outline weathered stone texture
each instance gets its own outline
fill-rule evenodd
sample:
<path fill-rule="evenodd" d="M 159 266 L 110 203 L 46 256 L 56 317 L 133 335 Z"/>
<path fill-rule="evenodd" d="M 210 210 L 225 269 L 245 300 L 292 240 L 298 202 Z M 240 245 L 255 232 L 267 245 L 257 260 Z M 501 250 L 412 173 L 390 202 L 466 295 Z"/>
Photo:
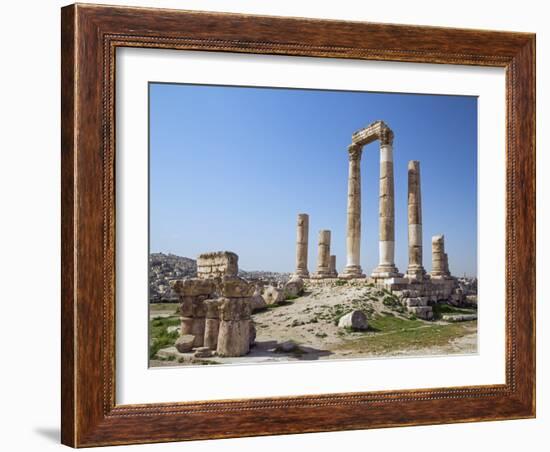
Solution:
<path fill-rule="evenodd" d="M 308 248 L 309 226 L 309 215 L 302 213 L 298 214 L 297 227 L 296 256 L 296 275 L 305 278 L 309 277 L 309 272 L 307 267 L 308 263 Z"/>
<path fill-rule="evenodd" d="M 262 293 L 262 297 L 267 305 L 271 305 L 281 303 L 284 299 L 284 291 L 276 287 L 270 285 L 265 287 Z"/>
<path fill-rule="evenodd" d="M 409 161 L 408 166 L 408 247 L 409 255 L 408 266 L 406 276 L 414 281 L 420 281 L 424 279 L 426 273 L 423 264 L 422 224 L 421 195 L 420 172 L 420 163 L 417 161 Z"/>
<path fill-rule="evenodd" d="M 221 280 L 219 284 L 219 290 L 220 294 L 224 297 L 228 297 L 232 298 L 237 297 L 250 297 L 254 294 L 255 286 L 244 279 L 236 276 L 224 276 Z"/>
<path fill-rule="evenodd" d="M 191 317 L 186 317 L 182 316 L 181 318 L 180 316 L 180 326 L 181 324 L 180 330 L 180 334 L 183 335 L 191 334 L 193 329 L 193 318 Z"/>
<path fill-rule="evenodd" d="M 218 341 L 220 320 L 217 318 L 207 318 L 205 321 L 204 342 L 203 343 L 204 346 L 209 348 L 212 350 L 216 350 Z"/>
<path fill-rule="evenodd" d="M 336 255 L 331 255 L 330 258 L 330 262 L 329 269 L 330 277 L 335 278 L 339 275 L 338 274 L 336 268 Z"/>
<path fill-rule="evenodd" d="M 180 308 L 181 318 L 180 335 L 186 338 L 180 340 L 180 349 L 188 351 L 196 349 L 195 357 L 210 357 L 215 349 L 223 356 L 240 356 L 249 352 L 250 318 L 252 307 L 252 300 L 255 293 L 259 297 L 258 286 L 238 277 L 238 256 L 230 251 L 201 254 L 197 260 L 199 277 L 173 281 L 171 286 L 180 299 Z M 190 338 L 194 339 L 190 346 Z"/>
<path fill-rule="evenodd" d="M 361 219 L 361 183 L 360 164 L 363 144 L 353 144 L 348 147 L 349 164 L 348 183 L 347 216 L 347 229 L 346 236 L 347 258 L 346 267 L 340 277 L 345 278 L 361 278 L 365 276 L 362 271 L 360 264 Z"/>
<path fill-rule="evenodd" d="M 317 268 L 315 273 L 311 277 L 315 279 L 318 279 L 331 277 L 330 270 L 330 254 L 331 230 L 322 230 L 319 232 L 318 249 L 318 253 Z"/>
<path fill-rule="evenodd" d="M 202 295 L 210 295 L 213 291 L 215 287 L 215 282 L 212 280 L 196 278 L 188 278 L 190 279 L 179 280 L 175 280 L 170 282 L 172 288 L 175 293 L 180 296 L 184 296 L 192 297 Z"/>
<path fill-rule="evenodd" d="M 284 293 L 285 297 L 295 297 L 301 295 L 303 291 L 304 287 L 304 281 L 299 277 L 295 275 L 285 283 L 284 289 Z"/>
<path fill-rule="evenodd" d="M 363 311 L 355 310 L 347 314 L 346 314 L 340 318 L 338 323 L 338 327 L 343 328 L 350 328 L 354 330 L 363 331 L 368 329 L 368 323 L 367 318 Z"/>
<path fill-rule="evenodd" d="M 432 236 L 432 270 L 429 275 L 433 278 L 450 278 L 450 273 L 448 263 L 448 257 L 445 252 L 444 239 L 443 235 Z"/>
<path fill-rule="evenodd" d="M 246 355 L 250 349 L 250 319 L 243 320 L 223 320 L 220 322 L 217 349 L 217 354 L 220 356 L 234 357 Z"/>
<path fill-rule="evenodd" d="M 226 276 L 237 276 L 238 272 L 238 257 L 236 253 L 225 251 L 205 253 L 198 256 L 197 261 L 197 277 L 205 279 Z"/>
<path fill-rule="evenodd" d="M 195 340 L 195 336 L 188 334 L 184 334 L 186 335 L 182 335 L 176 340 L 175 345 L 176 349 L 181 353 L 185 353 L 191 351 L 194 345 Z"/>

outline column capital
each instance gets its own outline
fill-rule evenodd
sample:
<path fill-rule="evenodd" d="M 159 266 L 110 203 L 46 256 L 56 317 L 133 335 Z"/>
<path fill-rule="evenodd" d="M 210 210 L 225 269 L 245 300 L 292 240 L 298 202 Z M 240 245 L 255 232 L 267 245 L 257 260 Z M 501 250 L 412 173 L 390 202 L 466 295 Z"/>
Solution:
<path fill-rule="evenodd" d="M 382 146 L 389 145 L 393 145 L 394 134 L 392 130 L 387 127 L 383 127 L 382 129 L 381 127 L 379 138 L 381 147 Z"/>
<path fill-rule="evenodd" d="M 359 160 L 361 159 L 363 146 L 355 143 L 353 143 L 348 146 L 348 152 L 349 160 Z"/>

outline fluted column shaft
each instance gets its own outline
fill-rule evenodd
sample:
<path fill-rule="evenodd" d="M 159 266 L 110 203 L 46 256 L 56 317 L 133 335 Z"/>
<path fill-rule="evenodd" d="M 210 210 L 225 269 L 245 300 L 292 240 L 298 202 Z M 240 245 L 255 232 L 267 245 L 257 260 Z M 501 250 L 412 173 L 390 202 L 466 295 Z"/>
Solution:
<path fill-rule="evenodd" d="M 372 276 L 376 278 L 385 278 L 403 276 L 398 271 L 395 265 L 394 259 L 395 249 L 395 224 L 394 201 L 394 183 L 393 160 L 393 133 L 389 130 L 384 130 L 380 137 L 380 174 L 379 197 L 379 263 Z"/>
<path fill-rule="evenodd" d="M 309 278 L 309 272 L 307 267 L 308 255 L 308 246 L 309 224 L 309 215 L 302 213 L 298 214 L 297 225 L 296 258 L 296 270 L 295 274 L 303 278 Z"/>
<path fill-rule="evenodd" d="M 362 145 L 351 144 L 348 148 L 349 163 L 348 186 L 347 215 L 347 227 L 346 242 L 347 250 L 346 267 L 341 277 L 358 278 L 364 277 L 360 264 L 361 221 L 361 179 L 360 166 L 362 151 Z"/>
<path fill-rule="evenodd" d="M 425 272 L 423 265 L 422 222 L 421 193 L 420 170 L 420 162 L 411 160 L 408 164 L 408 233 L 409 259 L 407 272 L 406 276 L 412 279 L 419 280 L 424 278 Z"/>

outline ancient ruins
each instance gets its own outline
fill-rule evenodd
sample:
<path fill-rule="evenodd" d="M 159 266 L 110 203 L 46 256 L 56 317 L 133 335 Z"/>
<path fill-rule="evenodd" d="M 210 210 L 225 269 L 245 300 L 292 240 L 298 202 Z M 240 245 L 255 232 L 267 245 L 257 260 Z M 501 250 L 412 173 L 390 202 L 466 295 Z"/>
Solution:
<path fill-rule="evenodd" d="M 230 251 L 201 254 L 197 260 L 197 277 L 173 281 L 172 288 L 180 298 L 181 327 L 180 335 L 175 347 L 183 353 L 196 349 L 201 357 L 207 357 L 214 352 L 219 356 L 241 356 L 247 354 L 255 338 L 254 326 L 251 320 L 252 300 L 255 290 L 254 285 L 238 276 L 238 256 Z"/>
<path fill-rule="evenodd" d="M 393 144 L 394 132 L 382 121 L 377 121 L 352 134 L 352 141 L 348 148 L 349 167 L 348 186 L 346 247 L 347 247 L 346 265 L 342 273 L 336 273 L 336 256 L 330 256 L 331 230 L 319 231 L 317 269 L 309 278 L 315 280 L 334 278 L 347 279 L 363 279 L 402 297 L 409 310 L 421 318 L 430 319 L 432 314 L 429 303 L 446 300 L 460 301 L 462 297 L 456 278 L 452 277 L 449 270 L 448 257 L 444 249 L 444 236 L 440 235 L 432 237 L 432 270 L 428 275 L 423 266 L 422 209 L 421 194 L 420 161 L 410 161 L 408 165 L 408 247 L 409 263 L 405 274 L 400 273 L 395 264 L 395 218 Z M 361 229 L 361 174 L 360 163 L 364 146 L 379 141 L 380 151 L 379 207 L 379 262 L 368 278 L 363 272 L 360 261 Z M 309 215 L 300 212 L 297 227 L 296 270 L 295 274 L 303 278 L 308 278 L 308 249 Z"/>
<path fill-rule="evenodd" d="M 316 265 L 311 274 L 308 268 L 309 214 L 298 213 L 296 231 L 296 268 L 291 278 L 277 283 L 239 277 L 238 255 L 227 250 L 199 255 L 196 264 L 196 276 L 170 281 L 172 291 L 179 300 L 180 327 L 175 347 L 180 356 L 191 355 L 196 358 L 223 357 L 240 357 L 248 354 L 255 343 L 256 329 L 252 314 L 265 312 L 271 307 L 279 307 L 304 294 L 304 288 L 349 285 L 378 291 L 378 297 L 389 297 L 384 303 L 392 303 L 397 313 L 405 313 L 416 319 L 431 320 L 434 314 L 432 308 L 436 303 L 443 302 L 459 305 L 468 299 L 460 288 L 457 278 L 451 276 L 443 235 L 433 236 L 431 243 L 432 258 L 430 273 L 425 270 L 423 260 L 422 207 L 420 161 L 408 162 L 408 200 L 407 204 L 408 238 L 408 267 L 403 275 L 395 265 L 395 212 L 393 143 L 394 133 L 383 121 L 377 121 L 353 134 L 351 143 L 348 148 L 349 167 L 348 184 L 346 246 L 347 253 L 343 272 L 337 273 L 337 256 L 331 253 L 331 231 L 327 229 L 319 230 Z M 361 158 L 364 146 L 379 141 L 380 157 L 379 200 L 379 249 L 378 264 L 368 276 L 362 271 L 360 255 L 361 235 Z M 366 313 L 352 305 L 366 301 L 349 301 L 349 309 L 343 310 L 342 305 L 336 304 L 333 312 L 330 306 L 320 305 L 333 313 L 331 318 L 321 312 L 315 317 L 300 321 L 295 319 L 284 328 L 304 325 L 317 339 L 328 336 L 318 322 L 323 319 L 349 331 L 368 331 L 369 325 Z M 276 346 L 275 351 L 296 352 L 295 344 L 288 341 Z M 259 324 L 260 328 L 270 327 L 279 320 L 275 320 L 270 324 Z M 301 315 L 315 311 L 311 305 Z"/>

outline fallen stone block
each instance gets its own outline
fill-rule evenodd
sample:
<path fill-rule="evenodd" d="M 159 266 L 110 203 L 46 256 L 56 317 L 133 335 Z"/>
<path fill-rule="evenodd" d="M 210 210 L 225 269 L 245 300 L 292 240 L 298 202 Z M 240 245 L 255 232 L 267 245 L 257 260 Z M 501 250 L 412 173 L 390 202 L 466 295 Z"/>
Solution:
<path fill-rule="evenodd" d="M 268 286 L 263 289 L 262 296 L 267 305 L 271 305 L 280 303 L 284 301 L 284 290 L 280 289 L 273 286 Z"/>
<path fill-rule="evenodd" d="M 366 315 L 362 311 L 358 310 L 355 310 L 343 316 L 339 319 L 338 326 L 340 328 L 350 328 L 359 331 L 363 331 L 368 329 L 368 323 Z"/>
<path fill-rule="evenodd" d="M 177 350 L 175 346 L 171 346 L 157 351 L 156 356 L 157 358 L 162 359 L 171 360 L 178 359 L 184 356 Z"/>
<path fill-rule="evenodd" d="M 254 312 L 260 311 L 266 308 L 267 304 L 264 299 L 261 295 L 258 294 L 253 296 L 250 299 L 251 311 Z"/>
<path fill-rule="evenodd" d="M 410 307 L 408 308 L 408 312 L 415 315 L 415 316 L 424 320 L 429 320 L 433 319 L 433 311 L 431 306 L 413 306 L 415 307 Z"/>
<path fill-rule="evenodd" d="M 194 357 L 197 358 L 208 358 L 213 356 L 213 354 L 212 350 L 208 347 L 200 347 L 195 350 Z"/>
<path fill-rule="evenodd" d="M 442 318 L 443 321 L 452 322 L 459 322 L 477 320 L 477 314 L 457 314 L 453 315 L 443 315 Z"/>
<path fill-rule="evenodd" d="M 291 279 L 287 281 L 284 287 L 284 293 L 285 297 L 296 297 L 302 294 L 304 289 L 304 281 L 299 277 L 295 275 Z"/>
<path fill-rule="evenodd" d="M 194 335 L 187 334 L 181 336 L 177 339 L 175 343 L 175 347 L 180 353 L 184 353 L 189 352 L 192 350 L 195 339 Z"/>

